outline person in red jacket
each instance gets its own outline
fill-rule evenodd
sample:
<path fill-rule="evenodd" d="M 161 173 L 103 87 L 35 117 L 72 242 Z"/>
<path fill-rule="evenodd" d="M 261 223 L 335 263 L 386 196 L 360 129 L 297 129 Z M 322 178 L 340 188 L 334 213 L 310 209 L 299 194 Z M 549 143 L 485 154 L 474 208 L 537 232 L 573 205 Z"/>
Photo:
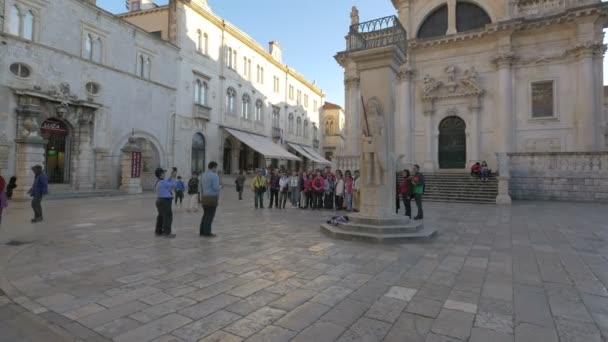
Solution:
<path fill-rule="evenodd" d="M 405 216 L 408 216 L 411 220 L 411 200 L 413 191 L 412 178 L 409 171 L 407 169 L 403 171 L 403 180 L 401 186 L 400 192 L 404 203 L 405 209 Z"/>
<path fill-rule="evenodd" d="M 303 208 L 306 209 L 310 207 L 312 210 L 313 206 L 313 202 L 314 195 L 312 187 L 313 176 L 310 174 L 308 175 L 304 174 L 304 177 L 306 177 L 304 181 L 304 186 L 303 190 L 305 202 L 305 204 Z"/>
<path fill-rule="evenodd" d="M 319 209 L 319 210 L 323 208 L 323 199 L 325 188 L 325 180 L 322 175 L 321 171 L 318 171 L 315 178 L 314 178 L 312 182 L 312 186 L 314 194 L 314 200 L 313 209 Z"/>

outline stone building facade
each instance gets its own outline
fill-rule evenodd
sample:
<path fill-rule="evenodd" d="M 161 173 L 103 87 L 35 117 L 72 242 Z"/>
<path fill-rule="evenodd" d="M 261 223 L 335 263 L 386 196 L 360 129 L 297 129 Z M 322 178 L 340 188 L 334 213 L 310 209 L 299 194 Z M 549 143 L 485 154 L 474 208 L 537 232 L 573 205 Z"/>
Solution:
<path fill-rule="evenodd" d="M 345 113 L 342 107 L 333 103 L 326 102 L 323 106 L 322 119 L 323 125 L 322 125 L 324 141 L 323 146 L 324 158 L 333 162 L 334 156 L 339 156 L 344 154 L 344 129 L 346 121 Z M 334 168 L 338 167 L 334 162 Z"/>
<path fill-rule="evenodd" d="M 397 92 L 395 99 L 397 135 L 397 153 L 404 156 L 404 163 L 422 165 L 427 172 L 449 169 L 464 170 L 473 162 L 487 160 L 493 169 L 497 168 L 496 153 L 521 153 L 597 151 L 606 147 L 606 125 L 608 118 L 603 109 L 603 29 L 606 25 L 607 5 L 599 0 L 548 0 L 526 1 L 488 0 L 393 0 L 400 23 L 408 38 L 404 50 L 406 63 L 401 64 L 393 84 Z M 345 69 L 347 128 L 345 160 L 359 153 L 362 124 L 361 93 L 357 63 L 345 54 L 338 54 L 337 60 Z M 372 39 L 372 22 L 360 23 L 355 12 L 349 38 L 349 50 L 356 51 L 353 40 L 360 36 Z"/>
<path fill-rule="evenodd" d="M 70 189 L 119 188 L 122 150 L 131 136 L 136 138 L 144 151 L 144 174 L 151 175 L 154 167 L 167 164 L 166 146 L 169 142 L 168 129 L 170 116 L 175 113 L 177 78 L 173 68 L 165 68 L 176 63 L 178 56 L 178 48 L 96 7 L 93 1 L 64 0 L 60 1 L 36 1 L 6 0 L 4 4 L 5 20 L 1 30 L 0 62 L 0 167 L 5 176 L 17 175 L 20 186 L 18 196 L 23 196 L 31 179 L 30 167 L 35 164 L 44 164 L 51 183 L 66 184 Z"/>
<path fill-rule="evenodd" d="M 225 174 L 234 174 L 241 170 L 249 170 L 267 165 L 284 166 L 290 169 L 312 167 L 321 162 L 322 136 L 320 129 L 320 117 L 324 96 L 320 89 L 293 69 L 283 64 L 281 46 L 276 42 L 270 42 L 267 50 L 241 30 L 213 13 L 207 2 L 202 0 L 187 1 L 171 0 L 167 6 L 130 6 L 131 11 L 119 17 L 180 47 L 180 57 L 177 67 L 178 83 L 176 113 L 172 120 L 172 138 L 171 154 L 177 167 L 198 172 L 203 170 L 208 161 L 216 160 Z M 267 141 L 272 141 L 291 154 L 277 159 L 279 152 L 274 153 L 261 146 Z"/>

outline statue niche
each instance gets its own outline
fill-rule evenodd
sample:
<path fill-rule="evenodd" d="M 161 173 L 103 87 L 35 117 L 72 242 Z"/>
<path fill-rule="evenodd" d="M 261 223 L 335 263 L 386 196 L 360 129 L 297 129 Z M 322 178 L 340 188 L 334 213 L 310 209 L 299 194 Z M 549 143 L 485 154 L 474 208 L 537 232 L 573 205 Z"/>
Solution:
<path fill-rule="evenodd" d="M 366 117 L 363 125 L 364 129 L 362 137 L 362 164 L 361 175 L 365 185 L 381 185 L 386 184 L 388 165 L 389 160 L 388 155 L 388 138 L 386 130 L 386 122 L 380 102 L 376 99 L 372 98 L 367 105 Z"/>

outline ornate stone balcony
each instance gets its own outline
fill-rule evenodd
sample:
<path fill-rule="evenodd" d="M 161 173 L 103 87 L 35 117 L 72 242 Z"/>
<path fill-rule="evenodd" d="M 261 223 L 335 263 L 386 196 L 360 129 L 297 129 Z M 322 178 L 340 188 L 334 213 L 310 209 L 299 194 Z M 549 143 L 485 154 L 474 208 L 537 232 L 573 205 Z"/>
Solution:
<path fill-rule="evenodd" d="M 351 26 L 347 40 L 347 52 L 357 51 L 377 48 L 395 45 L 405 54 L 407 49 L 407 33 L 396 16 L 389 16 L 357 24 Z"/>
<path fill-rule="evenodd" d="M 211 112 L 212 108 L 201 104 L 194 104 L 193 114 L 194 118 L 203 119 L 209 121 L 210 121 L 211 117 Z"/>
<path fill-rule="evenodd" d="M 510 4 L 513 17 L 525 17 L 545 15 L 563 11 L 569 8 L 579 7 L 582 6 L 589 5 L 599 2 L 596 0 L 518 0 Z"/>

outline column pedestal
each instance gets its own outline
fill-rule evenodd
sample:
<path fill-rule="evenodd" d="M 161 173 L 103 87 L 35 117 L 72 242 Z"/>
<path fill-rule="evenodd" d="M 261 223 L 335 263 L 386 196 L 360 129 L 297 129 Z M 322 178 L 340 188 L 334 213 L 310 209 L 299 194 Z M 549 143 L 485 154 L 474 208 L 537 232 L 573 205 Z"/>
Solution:
<path fill-rule="evenodd" d="M 498 195 L 496 198 L 496 204 L 503 205 L 511 205 L 512 201 L 509 191 L 510 173 L 509 156 L 505 153 L 497 153 L 497 156 L 499 168 L 498 187 Z"/>
<path fill-rule="evenodd" d="M 33 183 L 34 175 L 31 169 L 34 165 L 40 165 L 44 166 L 45 158 L 44 156 L 45 152 L 46 141 L 39 137 L 32 138 L 16 139 L 17 146 L 16 157 L 16 174 L 18 187 L 14 190 L 13 197 L 14 199 L 21 200 L 29 199 L 30 195 L 27 193 Z"/>

